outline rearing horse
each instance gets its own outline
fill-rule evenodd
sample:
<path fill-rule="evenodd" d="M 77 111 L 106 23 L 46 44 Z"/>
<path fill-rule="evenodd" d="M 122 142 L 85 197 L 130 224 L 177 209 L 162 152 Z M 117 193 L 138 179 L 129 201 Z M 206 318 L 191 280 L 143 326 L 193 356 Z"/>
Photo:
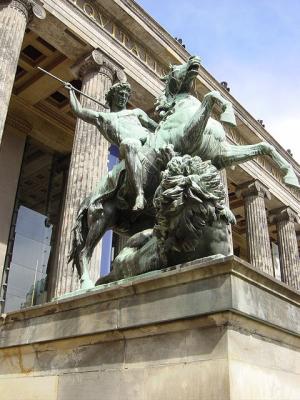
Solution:
<path fill-rule="evenodd" d="M 154 218 L 152 202 L 154 193 L 159 183 L 160 171 L 164 169 L 170 158 L 170 144 L 178 155 L 188 154 L 193 156 L 198 155 L 203 161 L 209 160 L 219 169 L 235 164 L 243 163 L 260 155 L 269 155 L 284 174 L 284 182 L 288 185 L 300 188 L 298 180 L 291 166 L 284 158 L 280 156 L 272 145 L 264 142 L 252 145 L 238 146 L 229 144 L 226 140 L 226 133 L 221 123 L 210 117 L 213 107 L 216 103 L 222 106 L 221 122 L 236 125 L 231 103 L 223 98 L 218 91 L 209 92 L 204 98 L 202 103 L 190 93 L 193 82 L 198 74 L 200 63 L 199 57 L 191 57 L 186 64 L 172 66 L 168 75 L 163 79 L 166 83 L 165 90 L 157 101 L 156 109 L 160 116 L 161 120 L 154 134 L 148 136 L 146 141 L 141 150 L 141 159 L 144 170 L 144 190 L 147 200 L 147 205 L 142 212 L 133 211 L 129 203 L 120 202 L 120 198 L 130 198 L 130 189 L 125 185 L 126 179 L 126 170 L 123 162 L 119 163 L 100 183 L 96 191 L 86 198 L 79 208 L 76 223 L 73 229 L 73 240 L 69 260 L 76 266 L 83 288 L 87 288 L 93 285 L 89 278 L 88 267 L 94 248 L 108 229 L 112 229 L 117 232 L 132 234 L 154 226 Z M 229 223 L 232 216 L 229 212 L 228 217 Z"/>
<path fill-rule="evenodd" d="M 156 109 L 163 118 L 158 127 L 154 142 L 154 147 L 159 147 L 164 143 L 173 144 L 175 150 L 182 154 L 198 155 L 204 160 L 210 160 L 219 169 L 244 162 L 262 155 L 270 156 L 283 174 L 283 182 L 289 186 L 300 188 L 299 183 L 291 165 L 269 143 L 263 142 L 252 145 L 232 145 L 227 142 L 225 131 L 221 123 L 212 118 L 207 117 L 216 102 L 220 103 L 224 112 L 220 120 L 235 126 L 235 121 L 227 110 L 231 108 L 231 103 L 227 101 L 216 91 L 208 93 L 201 104 L 199 100 L 190 94 L 191 84 L 197 74 L 200 64 L 199 57 L 191 57 L 186 64 L 171 66 L 169 73 L 163 79 L 166 83 L 165 90 L 158 100 Z M 199 131 L 199 122 L 202 117 L 206 125 L 201 135 Z M 205 106 L 207 112 L 202 111 Z M 226 120 L 228 113 L 230 118 Z"/>

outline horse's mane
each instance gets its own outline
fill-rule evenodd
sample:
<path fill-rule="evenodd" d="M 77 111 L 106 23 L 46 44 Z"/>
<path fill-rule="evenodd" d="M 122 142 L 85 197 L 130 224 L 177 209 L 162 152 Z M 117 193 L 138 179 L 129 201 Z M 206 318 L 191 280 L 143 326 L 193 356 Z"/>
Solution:
<path fill-rule="evenodd" d="M 161 80 L 166 84 L 161 94 L 157 98 L 155 102 L 155 112 L 161 117 L 159 118 L 164 118 L 169 111 L 174 107 L 175 103 L 176 96 L 180 93 L 191 93 L 191 87 L 188 89 L 185 88 L 184 92 L 182 91 L 184 86 L 183 84 L 185 80 L 176 78 L 176 67 L 181 67 L 183 66 L 169 65 L 169 71 Z"/>
<path fill-rule="evenodd" d="M 167 112 L 174 106 L 174 101 L 175 93 L 172 93 L 170 86 L 174 80 L 173 73 L 174 69 L 174 65 L 170 65 L 168 74 L 164 76 L 164 77 L 160 79 L 165 83 L 165 86 L 160 96 L 158 96 L 155 102 L 155 111 L 160 117 L 164 117 Z"/>
<path fill-rule="evenodd" d="M 225 193 L 218 170 L 208 161 L 202 162 L 201 157 L 185 155 L 184 157 L 176 156 L 168 163 L 167 168 L 162 174 L 162 180 L 154 196 L 154 205 L 156 209 L 157 222 L 154 228 L 154 233 L 162 246 L 167 243 L 167 247 L 177 251 L 190 251 L 194 250 L 205 226 L 210 225 L 219 219 L 224 208 Z"/>

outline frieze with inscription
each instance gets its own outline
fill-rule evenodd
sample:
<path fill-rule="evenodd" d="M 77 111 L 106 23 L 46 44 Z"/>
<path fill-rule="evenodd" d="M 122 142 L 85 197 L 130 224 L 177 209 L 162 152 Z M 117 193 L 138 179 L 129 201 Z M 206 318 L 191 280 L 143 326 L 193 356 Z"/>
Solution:
<path fill-rule="evenodd" d="M 160 77 L 165 76 L 165 70 L 162 64 L 161 64 L 152 56 L 148 50 L 137 41 L 128 33 L 124 29 L 117 25 L 113 19 L 103 12 L 100 8 L 94 1 L 80 0 L 69 0 L 69 2 L 73 4 L 82 11 L 95 23 L 108 33 L 135 56 L 145 64 Z"/>

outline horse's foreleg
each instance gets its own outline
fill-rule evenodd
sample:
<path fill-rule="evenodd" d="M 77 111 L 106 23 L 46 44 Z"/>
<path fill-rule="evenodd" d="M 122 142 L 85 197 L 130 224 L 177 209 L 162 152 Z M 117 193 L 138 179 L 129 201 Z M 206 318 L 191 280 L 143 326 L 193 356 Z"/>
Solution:
<path fill-rule="evenodd" d="M 283 180 L 287 185 L 299 188 L 299 183 L 294 171 L 292 167 L 276 150 L 273 146 L 266 142 L 262 142 L 257 144 L 251 145 L 231 145 L 227 144 L 222 147 L 221 153 L 212 160 L 212 163 L 219 169 L 221 169 L 233 165 L 242 163 L 252 159 L 259 156 L 269 155 L 278 166 L 284 175 Z"/>
<path fill-rule="evenodd" d="M 201 104 L 197 110 L 196 110 L 194 115 L 192 119 L 188 122 L 184 128 L 184 134 L 182 138 L 182 145 L 181 143 L 182 148 L 185 148 L 187 142 L 196 147 L 196 145 L 201 138 L 206 127 L 207 123 L 212 111 L 213 107 L 216 102 L 216 98 L 212 95 L 216 92 L 209 92 L 204 98 Z"/>
<path fill-rule="evenodd" d="M 183 142 L 184 140 L 183 146 L 185 146 L 185 142 L 187 141 L 195 146 L 195 144 L 202 140 L 202 136 L 206 127 L 213 108 L 215 104 L 219 104 L 222 108 L 223 112 L 220 117 L 221 121 L 229 124 L 233 126 L 236 125 L 234 113 L 231 103 L 221 96 L 221 94 L 217 91 L 211 91 L 205 95 L 201 104 L 191 120 L 185 127 L 184 131 Z"/>

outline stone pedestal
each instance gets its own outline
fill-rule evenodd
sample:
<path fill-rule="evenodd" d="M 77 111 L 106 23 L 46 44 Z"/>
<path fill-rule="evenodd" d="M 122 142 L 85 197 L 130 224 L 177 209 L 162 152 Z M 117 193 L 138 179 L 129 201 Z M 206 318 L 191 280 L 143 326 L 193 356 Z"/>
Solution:
<path fill-rule="evenodd" d="M 236 194 L 243 197 L 245 201 L 246 233 L 249 262 L 256 268 L 273 276 L 273 265 L 271 252 L 267 218 L 264 198 L 266 197 L 270 199 L 270 194 L 267 188 L 263 184 L 256 180 L 239 187 Z"/>
<path fill-rule="evenodd" d="M 287 284 L 299 290 L 300 290 L 300 264 L 299 253 L 295 229 L 295 222 L 299 222 L 299 218 L 295 212 L 288 207 L 272 211 L 271 221 L 276 222 L 277 230 L 278 242 L 280 261 L 282 280 Z"/>
<path fill-rule="evenodd" d="M 108 151 L 109 144 L 100 133 L 95 126 L 78 119 L 75 132 L 69 174 L 62 227 L 57 272 L 57 279 L 55 293 L 58 296 L 70 291 L 76 290 L 79 286 L 77 271 L 73 271 L 71 265 L 67 265 L 67 259 L 71 244 L 71 230 L 73 226 L 80 203 L 95 189 L 100 179 L 107 173 Z M 94 50 L 91 55 L 87 57 L 75 67 L 83 81 L 81 90 L 85 93 L 103 103 L 105 103 L 105 95 L 113 83 L 117 67 L 98 50 Z M 95 249 L 93 257 L 91 261 L 90 268 L 91 279 L 95 282 L 99 275 L 100 271 L 101 245 L 98 245 Z M 105 111 L 99 105 L 83 96 L 81 96 L 80 100 L 83 107 L 101 111 Z"/>
<path fill-rule="evenodd" d="M 58 400 L 93 400 L 101 395 L 102 400 L 124 400 L 128 399 L 149 400 L 181 399 L 226 400 L 254 400 L 261 399 L 284 400 L 298 400 L 300 396 L 300 295 L 285 285 L 232 256 L 215 259 L 206 259 L 133 278 L 125 282 L 96 289 L 82 296 L 30 308 L 9 314 L 0 323 L 0 392 L 4 400 L 30 400 L 35 399 Z"/>
<path fill-rule="evenodd" d="M 30 17 L 32 8 L 32 4 L 30 0 L 14 0 L 10 1 L 0 0 L 0 67 L 0 102 L 1 106 L 0 111 L 0 145 L 2 137 L 9 103 L 20 53 L 21 48 L 26 26 Z"/>

